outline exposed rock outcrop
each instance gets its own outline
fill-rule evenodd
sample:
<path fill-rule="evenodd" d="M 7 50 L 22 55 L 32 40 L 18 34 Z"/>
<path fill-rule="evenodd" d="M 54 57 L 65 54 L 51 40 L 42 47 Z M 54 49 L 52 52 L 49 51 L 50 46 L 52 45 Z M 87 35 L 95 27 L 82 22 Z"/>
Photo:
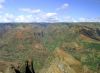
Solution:
<path fill-rule="evenodd" d="M 80 34 L 82 34 L 90 38 L 100 41 L 100 29 L 96 28 L 95 29 L 84 26 L 80 29 L 79 33 L 80 31 Z"/>

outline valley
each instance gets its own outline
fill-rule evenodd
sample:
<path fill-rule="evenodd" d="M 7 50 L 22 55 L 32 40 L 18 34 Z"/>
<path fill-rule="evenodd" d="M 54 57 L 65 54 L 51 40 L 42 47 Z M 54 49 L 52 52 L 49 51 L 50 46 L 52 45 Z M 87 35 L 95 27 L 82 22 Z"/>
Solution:
<path fill-rule="evenodd" d="M 28 67 L 33 66 L 35 71 L 35 73 L 100 73 L 100 23 L 89 22 L 85 22 L 81 23 L 81 22 L 79 23 L 0 23 L 0 73 L 15 73 L 11 66 L 13 65 L 17 70 L 17 66 L 18 68 L 18 69 L 21 73 L 25 73 L 26 61 L 28 61 Z M 31 64 L 32 61 L 32 65 Z"/>

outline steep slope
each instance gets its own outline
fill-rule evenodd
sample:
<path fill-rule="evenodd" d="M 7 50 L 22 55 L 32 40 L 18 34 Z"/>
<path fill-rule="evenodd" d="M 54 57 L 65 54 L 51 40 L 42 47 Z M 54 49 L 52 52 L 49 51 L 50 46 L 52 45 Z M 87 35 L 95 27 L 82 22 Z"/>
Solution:
<path fill-rule="evenodd" d="M 100 38 L 100 27 L 98 22 L 97 26 L 95 23 L 53 23 L 48 25 L 39 23 L 35 24 L 28 24 L 22 23 L 24 24 L 10 25 L 11 24 L 2 26 L 2 30 L 7 30 L 4 32 L 0 30 L 0 34 L 4 35 L 2 36 L 4 37 L 0 37 L 0 71 L 3 72 L 7 69 L 7 71 L 11 70 L 9 69 L 10 65 L 16 63 L 22 65 L 18 68 L 20 68 L 20 71 L 24 73 L 25 64 L 24 66 L 24 64 L 26 60 L 28 60 L 32 59 L 33 61 L 33 65 L 36 73 L 93 73 L 95 72 L 100 73 L 98 72 L 100 69 Z M 58 47 L 60 48 L 57 48 Z"/>
<path fill-rule="evenodd" d="M 61 49 L 59 49 L 57 48 L 54 53 L 55 56 L 53 60 L 51 61 L 50 66 L 45 69 L 45 68 L 40 71 L 40 73 L 83 73 L 83 69 L 81 63 L 69 54 L 65 52 Z M 87 67 L 87 72 L 84 73 L 89 73 L 89 71 Z"/>
<path fill-rule="evenodd" d="M 93 28 L 85 26 L 83 26 L 80 30 L 80 34 L 84 35 L 92 39 L 94 39 L 100 41 L 100 29 L 98 28 Z"/>
<path fill-rule="evenodd" d="M 3 35 L 5 36 L 1 39 L 0 37 L 1 42 L 0 40 L 0 61 L 14 62 L 18 61 L 17 62 L 22 64 L 22 66 L 24 62 L 29 59 L 34 59 L 34 63 L 33 63 L 35 67 L 35 69 L 37 72 L 40 68 L 41 69 L 42 66 L 44 61 L 45 61 L 45 58 L 47 58 L 49 53 L 47 49 L 46 49 L 41 41 L 42 41 L 43 33 L 42 34 L 43 28 L 39 26 L 38 27 L 33 25 L 34 26 L 28 25 L 21 25 L 17 26 Z"/>

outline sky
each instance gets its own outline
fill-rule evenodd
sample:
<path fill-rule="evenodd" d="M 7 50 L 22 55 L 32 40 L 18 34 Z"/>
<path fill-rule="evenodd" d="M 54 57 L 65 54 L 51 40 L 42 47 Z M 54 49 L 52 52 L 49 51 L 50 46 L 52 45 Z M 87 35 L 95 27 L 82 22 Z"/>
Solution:
<path fill-rule="evenodd" d="M 100 0 L 0 0 L 0 22 L 100 22 Z"/>

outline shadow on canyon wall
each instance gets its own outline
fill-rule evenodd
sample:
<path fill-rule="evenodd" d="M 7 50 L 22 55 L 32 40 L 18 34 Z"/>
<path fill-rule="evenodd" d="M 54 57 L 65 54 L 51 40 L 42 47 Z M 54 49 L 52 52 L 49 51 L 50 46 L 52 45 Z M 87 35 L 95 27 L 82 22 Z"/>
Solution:
<path fill-rule="evenodd" d="M 29 62 L 30 61 L 26 61 L 25 64 L 25 72 L 24 73 L 35 73 L 33 65 L 33 61 Z M 11 67 L 14 71 L 16 73 L 22 73 L 20 70 L 20 67 L 19 66 L 15 67 L 16 66 L 11 65 Z"/>

